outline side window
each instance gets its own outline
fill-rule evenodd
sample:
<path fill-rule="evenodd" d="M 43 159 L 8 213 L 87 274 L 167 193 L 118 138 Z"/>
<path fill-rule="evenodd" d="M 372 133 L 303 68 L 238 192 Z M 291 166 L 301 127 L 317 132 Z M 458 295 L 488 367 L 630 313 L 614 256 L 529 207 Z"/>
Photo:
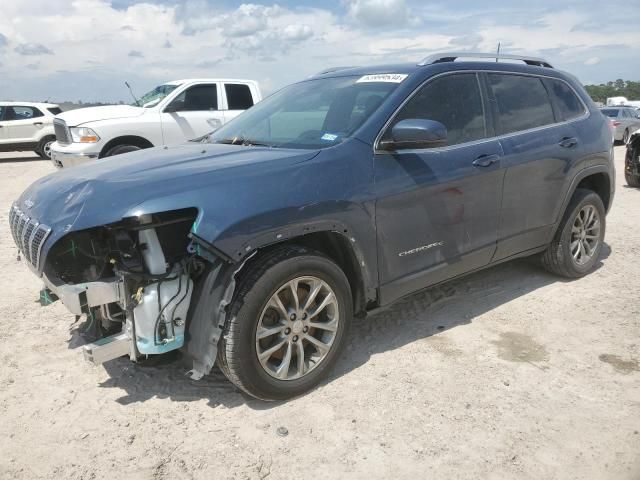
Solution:
<path fill-rule="evenodd" d="M 62 111 L 59 107 L 51 107 L 53 108 L 48 108 L 48 111 L 53 115 L 57 115 L 63 112 Z"/>
<path fill-rule="evenodd" d="M 228 107 L 229 110 L 245 110 L 253 106 L 253 98 L 249 86 L 244 84 L 225 84 L 225 89 Z"/>
<path fill-rule="evenodd" d="M 489 74 L 489 82 L 497 103 L 501 133 L 510 133 L 534 128 L 555 123 L 552 107 L 546 90 L 540 78 L 516 75 L 498 74 Z"/>
<path fill-rule="evenodd" d="M 561 117 L 560 120 L 569 120 L 580 116 L 585 113 L 585 107 L 576 95 L 572 88 L 564 82 L 559 80 L 548 80 L 548 89 L 551 96 L 559 111 Z"/>
<path fill-rule="evenodd" d="M 479 84 L 475 73 L 446 75 L 429 82 L 415 95 L 406 104 L 395 118 L 385 136 L 390 135 L 391 128 L 398 122 L 405 119 L 425 119 L 438 121 L 447 128 L 447 145 L 454 145 L 481 139 L 486 137 L 486 125 Z"/>
<path fill-rule="evenodd" d="M 171 103 L 171 111 L 179 112 L 186 111 L 213 111 L 218 110 L 217 85 L 196 85 L 189 88 L 177 96 Z"/>
<path fill-rule="evenodd" d="M 43 113 L 39 110 L 37 108 L 24 106 L 14 106 L 8 108 L 7 116 L 6 120 L 27 120 L 33 118 L 42 117 Z"/>

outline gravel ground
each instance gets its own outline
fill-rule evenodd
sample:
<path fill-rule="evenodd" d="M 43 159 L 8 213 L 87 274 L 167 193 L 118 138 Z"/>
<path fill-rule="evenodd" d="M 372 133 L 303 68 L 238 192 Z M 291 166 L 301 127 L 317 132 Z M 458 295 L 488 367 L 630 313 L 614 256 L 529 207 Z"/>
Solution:
<path fill-rule="evenodd" d="M 390 478 L 587 479 L 640 479 L 640 310 L 638 288 L 640 277 L 640 191 L 625 187 L 622 174 L 623 148 L 616 151 L 618 175 L 616 200 L 608 218 L 607 243 L 598 270 L 583 279 L 567 282 L 546 273 L 527 260 L 502 265 L 409 297 L 389 309 L 354 325 L 346 351 L 330 379 L 312 393 L 285 403 L 260 403 L 241 394 L 218 372 L 196 383 L 187 378 L 179 361 L 140 366 L 121 358 L 98 368 L 84 362 L 74 319 L 60 303 L 42 309 L 36 302 L 41 284 L 17 258 L 7 227 L 7 213 L 12 200 L 35 179 L 54 170 L 50 164 L 27 155 L 1 154 L 0 160 L 0 406 L 0 477 L 10 479 L 119 479 L 245 479 L 324 478 L 386 479 Z M 285 437 L 278 434 L 279 426 L 288 429 Z"/>

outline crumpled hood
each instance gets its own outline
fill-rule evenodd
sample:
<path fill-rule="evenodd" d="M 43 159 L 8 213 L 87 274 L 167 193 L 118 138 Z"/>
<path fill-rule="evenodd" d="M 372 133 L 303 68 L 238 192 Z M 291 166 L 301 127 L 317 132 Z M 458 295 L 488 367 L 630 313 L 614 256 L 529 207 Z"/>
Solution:
<path fill-rule="evenodd" d="M 145 109 L 140 107 L 125 105 L 114 105 L 112 106 L 101 106 L 75 109 L 61 113 L 57 117 L 63 119 L 68 126 L 78 126 L 89 122 L 114 119 L 136 117 L 145 113 Z"/>
<path fill-rule="evenodd" d="M 31 217 L 53 229 L 47 242 L 48 248 L 67 232 L 113 223 L 134 215 L 194 207 L 200 210 L 202 205 L 210 203 L 212 198 L 219 198 L 216 208 L 224 208 L 225 202 L 233 202 L 233 189 L 262 181 L 276 182 L 278 172 L 316 156 L 319 151 L 202 144 L 193 143 L 167 147 L 158 147 L 94 161 L 69 169 L 65 169 L 41 178 L 28 187 L 17 202 L 20 209 Z"/>

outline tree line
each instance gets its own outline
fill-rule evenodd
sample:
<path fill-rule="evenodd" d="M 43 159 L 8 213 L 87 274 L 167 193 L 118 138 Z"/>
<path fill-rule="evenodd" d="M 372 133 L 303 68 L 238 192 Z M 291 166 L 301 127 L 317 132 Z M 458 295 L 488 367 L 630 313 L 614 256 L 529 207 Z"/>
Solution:
<path fill-rule="evenodd" d="M 616 81 L 610 81 L 605 84 L 593 85 L 585 85 L 586 90 L 594 101 L 606 103 L 606 98 L 620 96 L 625 97 L 629 100 L 640 100 L 640 82 L 632 81 L 626 81 L 618 78 Z"/>

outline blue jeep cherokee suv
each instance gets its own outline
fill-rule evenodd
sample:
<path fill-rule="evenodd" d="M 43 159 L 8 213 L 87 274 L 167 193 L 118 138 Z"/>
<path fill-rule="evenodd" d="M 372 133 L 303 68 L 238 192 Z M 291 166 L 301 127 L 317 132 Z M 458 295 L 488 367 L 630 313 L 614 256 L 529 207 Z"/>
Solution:
<path fill-rule="evenodd" d="M 341 353 L 351 319 L 425 287 L 517 257 L 536 255 L 550 272 L 575 279 L 593 270 L 603 245 L 606 215 L 615 192 L 611 133 L 606 121 L 575 78 L 554 69 L 542 59 L 515 56 L 496 64 L 495 56 L 467 53 L 435 55 L 417 64 L 332 69 L 278 91 L 199 143 L 150 149 L 96 162 L 43 177 L 27 189 L 10 210 L 11 231 L 29 267 L 44 280 L 43 304 L 59 299 L 76 315 L 85 315 L 104 337 L 84 347 L 85 358 L 97 364 L 125 354 L 134 360 L 180 348 L 192 366 L 191 377 L 197 379 L 208 373 L 216 362 L 229 379 L 248 394 L 267 400 L 288 398 L 309 390 L 325 377 Z"/>

